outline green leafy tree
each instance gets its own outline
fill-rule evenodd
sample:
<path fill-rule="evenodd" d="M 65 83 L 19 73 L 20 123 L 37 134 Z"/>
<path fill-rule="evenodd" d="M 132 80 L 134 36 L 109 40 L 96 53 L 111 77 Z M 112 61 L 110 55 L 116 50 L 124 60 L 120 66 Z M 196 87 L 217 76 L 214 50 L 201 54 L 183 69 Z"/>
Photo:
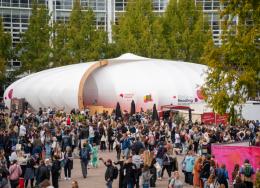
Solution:
<path fill-rule="evenodd" d="M 230 113 L 230 121 L 234 124 L 236 113 L 236 106 L 244 103 L 248 97 L 255 96 L 259 88 L 259 79 L 260 53 L 259 38 L 260 34 L 259 21 L 259 8 L 260 4 L 254 3 L 254 1 L 242 1 L 230 0 L 226 7 L 221 14 L 223 19 L 222 26 L 223 30 L 222 39 L 222 46 L 214 46 L 211 40 L 206 47 L 202 60 L 205 63 L 209 66 L 207 79 L 203 89 L 207 101 L 213 108 L 217 112 L 222 114 L 228 112 Z M 234 24 L 234 16 L 238 16 L 239 20 L 238 24 Z"/>
<path fill-rule="evenodd" d="M 53 28 L 52 45 L 52 62 L 54 67 L 61 66 L 68 64 L 71 60 L 71 58 L 68 51 L 67 44 L 68 40 L 68 36 L 67 25 L 64 23 L 57 23 L 59 22 L 55 23 Z"/>
<path fill-rule="evenodd" d="M 5 73 L 6 67 L 8 63 L 8 60 L 11 56 L 12 48 L 12 44 L 11 35 L 8 33 L 4 32 L 4 30 L 2 22 L 2 18 L 0 18 L 0 81 L 4 81 L 3 80 L 5 77 Z"/>
<path fill-rule="evenodd" d="M 80 4 L 79 0 L 76 0 L 73 7 L 67 28 L 67 42 L 66 47 L 68 51 L 69 56 L 71 57 L 69 62 L 66 63 L 70 64 L 77 63 L 86 61 L 97 60 L 104 57 L 106 52 L 107 41 L 107 37 L 106 32 L 100 29 L 96 29 L 96 25 L 94 21 L 95 19 L 94 14 L 92 10 L 83 11 Z"/>
<path fill-rule="evenodd" d="M 34 2 L 32 9 L 32 13 L 29 21 L 29 25 L 27 31 L 22 35 L 20 44 L 18 45 L 17 52 L 19 60 L 22 62 L 22 66 L 20 72 L 28 71 L 33 72 L 39 71 L 45 69 L 49 67 L 51 47 L 50 46 L 50 41 L 51 27 L 49 26 L 49 22 L 50 18 L 48 14 L 48 11 L 44 5 L 38 5 Z"/>
<path fill-rule="evenodd" d="M 203 17 L 203 13 L 201 8 L 199 5 L 195 6 L 195 0 L 170 0 L 164 15 L 163 17 L 164 35 L 167 40 L 167 47 L 170 52 L 170 58 L 173 59 L 182 60 L 186 61 L 199 63 L 201 57 L 203 53 L 204 46 L 210 38 L 211 34 L 209 31 L 208 22 L 206 17 L 207 16 Z"/>
<path fill-rule="evenodd" d="M 155 15 L 152 8 L 152 4 L 151 0 L 130 0 L 127 5 L 126 12 L 121 15 L 120 16 L 118 24 L 113 26 L 113 41 L 115 42 L 116 48 L 117 53 L 120 54 L 128 52 L 134 53 L 143 56 L 148 57 L 161 58 L 165 58 L 169 57 L 169 55 L 166 46 L 166 42 L 162 34 L 163 30 L 161 18 Z"/>

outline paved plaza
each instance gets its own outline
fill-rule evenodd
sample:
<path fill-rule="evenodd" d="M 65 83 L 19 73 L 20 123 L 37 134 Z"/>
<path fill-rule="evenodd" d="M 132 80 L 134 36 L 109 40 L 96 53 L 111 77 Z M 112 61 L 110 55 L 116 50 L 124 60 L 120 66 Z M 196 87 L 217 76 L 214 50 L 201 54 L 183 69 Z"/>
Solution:
<path fill-rule="evenodd" d="M 62 170 L 62 178 L 59 183 L 59 187 L 62 188 L 69 188 L 71 187 L 71 183 L 73 179 L 74 180 L 78 181 L 79 185 L 80 188 L 106 188 L 105 183 L 104 176 L 106 168 L 105 167 L 102 162 L 99 163 L 99 167 L 97 169 L 93 169 L 91 166 L 88 170 L 88 177 L 85 179 L 83 178 L 80 165 L 80 160 L 78 159 L 74 159 L 74 169 L 72 170 L 72 180 L 69 180 L 71 181 L 65 180 L 64 179 L 64 173 Z M 168 175 L 165 170 L 163 181 L 157 181 L 156 184 L 158 188 L 167 188 L 168 180 Z M 105 159 L 111 158 L 113 161 L 116 157 L 115 156 L 115 152 L 111 153 L 106 151 L 107 152 L 101 152 L 99 153 L 99 157 L 103 157 Z M 113 184 L 113 188 L 119 188 L 118 183 L 118 178 Z M 182 157 L 178 156 L 178 162 L 182 161 Z M 188 186 L 186 183 L 185 188 L 193 187 L 192 186 Z M 182 181 L 183 179 L 183 173 L 179 173 L 181 174 Z"/>

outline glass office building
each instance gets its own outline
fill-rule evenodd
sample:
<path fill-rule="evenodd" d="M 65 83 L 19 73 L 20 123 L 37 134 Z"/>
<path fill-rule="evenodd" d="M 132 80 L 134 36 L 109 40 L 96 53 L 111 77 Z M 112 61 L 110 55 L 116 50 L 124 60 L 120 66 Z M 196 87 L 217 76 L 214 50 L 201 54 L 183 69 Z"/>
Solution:
<path fill-rule="evenodd" d="M 20 40 L 20 34 L 27 30 L 30 14 L 31 14 L 32 0 L 0 0 L 0 15 L 3 19 L 3 22 L 5 30 L 11 33 L 12 37 L 13 46 L 18 44 Z M 111 41 L 112 35 L 112 24 L 116 22 L 120 13 L 124 12 L 128 3 L 127 0 L 81 0 L 81 4 L 83 8 L 91 8 L 94 12 L 96 17 L 95 18 L 96 25 L 98 28 L 102 28 L 108 32 L 108 36 Z M 219 23 L 219 11 L 221 7 L 220 0 L 196 0 L 196 3 L 202 3 L 204 13 L 207 14 L 213 31 L 213 37 L 215 44 L 219 45 L 220 43 L 219 37 L 221 33 L 221 29 Z M 44 4 L 47 6 L 53 22 L 58 21 L 62 21 L 66 22 L 68 20 L 73 4 L 73 0 L 36 0 L 40 4 Z M 153 8 L 156 13 L 163 13 L 166 7 L 169 0 L 153 0 Z M 10 61 L 10 65 L 13 69 L 20 66 L 20 62 L 16 59 Z"/>

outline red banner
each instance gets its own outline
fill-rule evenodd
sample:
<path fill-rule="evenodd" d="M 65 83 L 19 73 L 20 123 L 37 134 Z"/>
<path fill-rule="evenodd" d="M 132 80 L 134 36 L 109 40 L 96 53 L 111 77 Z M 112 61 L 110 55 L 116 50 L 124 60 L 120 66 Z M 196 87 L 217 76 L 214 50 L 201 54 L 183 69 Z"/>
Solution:
<path fill-rule="evenodd" d="M 201 116 L 201 122 L 203 122 L 205 124 L 225 124 L 223 125 L 227 124 L 228 120 L 228 114 L 221 115 L 219 114 L 215 114 L 214 112 L 210 112 L 208 113 L 203 113 Z"/>

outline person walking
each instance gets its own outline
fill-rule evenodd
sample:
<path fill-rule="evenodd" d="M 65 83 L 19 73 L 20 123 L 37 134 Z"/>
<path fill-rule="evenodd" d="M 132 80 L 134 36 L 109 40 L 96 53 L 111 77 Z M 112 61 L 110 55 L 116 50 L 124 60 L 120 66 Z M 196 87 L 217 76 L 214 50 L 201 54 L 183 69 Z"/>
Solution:
<path fill-rule="evenodd" d="M 69 130 L 65 130 L 64 133 L 64 135 L 62 137 L 61 148 L 62 146 L 62 151 L 65 152 L 67 147 L 70 147 L 71 149 L 72 145 L 72 139 L 70 135 L 69 134 Z"/>
<path fill-rule="evenodd" d="M 156 160 L 158 164 L 160 167 L 159 169 L 162 169 L 163 167 L 163 162 L 164 154 L 166 153 L 166 149 L 163 144 L 164 143 L 160 143 L 156 156 Z M 157 178 L 161 180 L 161 178 L 162 170 L 158 170 L 157 173 Z"/>
<path fill-rule="evenodd" d="M 61 166 L 61 162 L 59 161 L 59 157 L 55 155 L 54 158 L 54 160 L 52 164 L 51 171 L 52 179 L 52 183 L 54 188 L 59 188 L 58 180 L 60 176 Z"/>
<path fill-rule="evenodd" d="M 145 188 L 149 188 L 150 186 L 150 180 L 151 176 L 149 167 L 148 165 L 144 165 L 144 167 L 142 169 L 141 180 L 142 178 L 142 187 Z"/>
<path fill-rule="evenodd" d="M 203 187 L 205 187 L 205 183 L 209 177 L 210 175 L 210 162 L 211 156 L 209 155 L 207 155 L 203 162 L 200 173 L 200 178 L 202 182 Z M 203 157 L 205 157 L 204 155 Z"/>
<path fill-rule="evenodd" d="M 89 143 L 88 142 L 87 140 L 86 143 L 83 144 L 83 148 L 80 149 L 80 154 L 79 152 L 80 158 L 81 166 L 83 177 L 86 178 L 87 176 L 87 167 L 90 159 L 91 151 L 91 147 Z"/>
<path fill-rule="evenodd" d="M 20 166 L 17 162 L 17 160 L 13 160 L 10 167 L 9 168 L 9 175 L 10 173 L 9 177 L 11 188 L 17 188 L 17 187 L 19 184 L 19 178 L 22 174 L 22 170 Z"/>
<path fill-rule="evenodd" d="M 216 173 L 217 181 L 220 185 L 221 186 L 225 186 L 225 188 L 228 188 L 228 172 L 227 172 L 225 164 L 222 164 L 221 167 L 216 169 Z"/>
<path fill-rule="evenodd" d="M 180 176 L 178 171 L 175 171 L 173 174 L 173 176 L 170 180 L 170 182 L 168 188 L 183 188 L 184 186 L 183 182 L 180 180 Z"/>
<path fill-rule="evenodd" d="M 121 141 L 122 145 L 121 143 L 121 147 L 122 155 L 126 158 L 124 159 L 128 159 L 128 157 L 130 152 L 131 142 L 127 134 L 128 133 L 124 133 L 123 137 Z"/>
<path fill-rule="evenodd" d="M 0 162 L 0 181 L 1 179 L 0 184 L 1 186 L 0 187 L 3 188 L 9 188 L 8 181 L 8 177 L 10 174 L 4 163 Z"/>
<path fill-rule="evenodd" d="M 25 182 L 25 188 L 27 188 L 29 182 L 29 180 L 32 188 L 34 185 L 35 172 L 35 168 L 34 167 L 35 163 L 33 158 L 30 158 L 27 162 L 25 172 L 24 178 Z"/>
<path fill-rule="evenodd" d="M 40 162 L 40 166 L 38 168 L 36 172 L 36 177 L 37 185 L 40 185 L 43 181 L 51 179 L 50 178 L 50 172 L 47 166 L 46 166 L 44 161 L 42 159 Z"/>
<path fill-rule="evenodd" d="M 239 176 L 239 164 L 235 164 L 234 169 L 232 173 L 232 181 L 234 185 L 235 183 L 236 177 Z"/>
<path fill-rule="evenodd" d="M 247 158 L 244 162 L 244 163 L 240 169 L 240 172 L 243 182 L 246 184 L 247 188 L 253 188 L 253 176 L 255 173 L 254 169 L 253 168 L 248 159 Z"/>
<path fill-rule="evenodd" d="M 122 160 L 117 160 L 119 161 L 113 163 L 116 165 L 119 165 L 119 187 L 121 188 L 125 188 L 124 184 L 123 186 L 124 178 L 124 172 L 123 168 L 124 164 L 124 159 L 120 159 Z"/>
<path fill-rule="evenodd" d="M 96 168 L 98 167 L 98 148 L 96 144 L 97 143 L 93 143 L 92 153 L 90 154 L 92 154 L 91 161 L 93 167 Z"/>
<path fill-rule="evenodd" d="M 136 188 L 139 188 L 139 180 L 142 172 L 141 167 L 143 164 L 143 162 L 140 155 L 138 154 L 140 153 L 134 153 L 134 155 L 132 157 L 132 162 L 136 167 L 135 171 L 135 175 L 136 181 L 135 180 L 136 184 Z M 135 150 L 132 151 L 136 152 Z"/>
<path fill-rule="evenodd" d="M 129 157 L 123 167 L 124 177 L 124 185 L 128 188 L 134 188 L 134 186 L 136 182 L 136 178 L 135 174 L 136 170 L 136 166 L 132 161 L 132 157 Z"/>
<path fill-rule="evenodd" d="M 165 168 L 166 170 L 170 179 L 171 175 L 172 169 L 171 163 L 171 159 L 169 155 L 168 156 L 167 152 L 165 152 L 163 158 L 163 165 L 161 174 L 161 178 L 163 178 Z"/>
<path fill-rule="evenodd" d="M 64 171 L 65 177 L 64 179 L 66 180 L 70 180 L 71 178 L 71 172 L 73 165 L 73 158 L 72 154 L 71 149 L 68 145 L 66 148 L 66 150 L 63 154 Z"/>
<path fill-rule="evenodd" d="M 188 154 L 187 154 L 184 159 L 185 169 L 184 168 L 185 172 L 185 182 L 191 185 L 193 185 L 193 174 L 192 174 L 195 162 L 195 158 L 192 154 L 192 150 L 190 150 L 189 152 L 188 150 Z"/>
<path fill-rule="evenodd" d="M 105 179 L 107 188 L 112 188 L 112 186 L 114 178 L 114 169 L 115 169 L 112 163 L 112 161 L 113 160 L 109 159 L 105 162 L 103 158 L 100 158 L 100 159 L 104 164 L 107 168 L 105 174 Z"/>
<path fill-rule="evenodd" d="M 111 126 L 108 126 L 107 132 L 108 142 L 108 146 L 109 152 L 112 151 L 113 151 L 113 146 L 115 139 L 113 130 Z"/>

